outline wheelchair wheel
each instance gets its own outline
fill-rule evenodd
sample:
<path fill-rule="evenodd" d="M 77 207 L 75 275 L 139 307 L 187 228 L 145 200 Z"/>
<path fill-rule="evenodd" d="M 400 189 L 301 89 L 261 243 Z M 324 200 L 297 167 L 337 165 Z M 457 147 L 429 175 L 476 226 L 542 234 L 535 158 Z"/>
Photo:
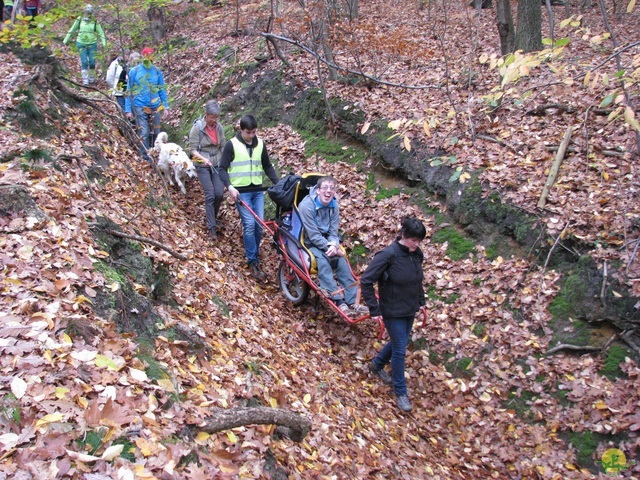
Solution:
<path fill-rule="evenodd" d="M 303 304 L 306 300 L 309 294 L 310 287 L 297 273 L 294 269 L 289 266 L 285 261 L 282 261 L 278 271 L 278 281 L 281 289 L 285 297 L 296 306 Z"/>

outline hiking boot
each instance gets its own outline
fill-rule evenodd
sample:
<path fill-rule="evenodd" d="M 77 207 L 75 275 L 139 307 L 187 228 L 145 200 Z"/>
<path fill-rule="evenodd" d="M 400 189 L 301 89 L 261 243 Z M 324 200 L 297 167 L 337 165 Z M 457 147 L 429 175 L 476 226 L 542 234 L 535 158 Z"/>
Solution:
<path fill-rule="evenodd" d="M 209 229 L 208 234 L 209 238 L 214 242 L 218 240 L 218 236 L 217 233 L 216 228 L 214 228 L 210 230 Z"/>
<path fill-rule="evenodd" d="M 261 282 L 265 282 L 267 281 L 267 277 L 261 269 L 259 264 L 258 263 L 254 263 L 250 265 L 249 266 L 250 272 L 253 277 L 257 280 Z"/>
<path fill-rule="evenodd" d="M 369 365 L 369 369 L 372 374 L 377 377 L 385 384 L 390 386 L 393 385 L 393 381 L 390 375 L 383 369 L 382 369 L 377 370 L 372 361 Z"/>
<path fill-rule="evenodd" d="M 401 395 L 397 397 L 397 404 L 398 408 L 405 412 L 410 412 L 413 408 L 409 400 L 407 395 Z"/>
<path fill-rule="evenodd" d="M 365 305 L 358 304 L 354 304 L 350 306 L 350 308 L 352 313 L 359 316 L 361 315 L 365 315 L 369 313 L 369 308 Z"/>
<path fill-rule="evenodd" d="M 340 303 L 342 304 L 338 305 L 338 308 L 344 315 L 349 316 L 351 312 L 351 310 L 349 306 L 345 303 Z"/>

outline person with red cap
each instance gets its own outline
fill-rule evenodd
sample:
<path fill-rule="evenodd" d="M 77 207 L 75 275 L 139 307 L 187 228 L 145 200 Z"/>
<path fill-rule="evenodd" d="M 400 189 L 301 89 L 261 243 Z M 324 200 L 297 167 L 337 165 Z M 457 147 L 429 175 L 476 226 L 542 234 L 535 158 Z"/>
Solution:
<path fill-rule="evenodd" d="M 169 104 L 162 71 L 153 64 L 154 49 L 147 47 L 141 51 L 142 63 L 131 69 L 128 76 L 127 91 L 131 93 L 125 98 L 125 112 L 128 118 L 135 118 L 142 141 L 140 148 L 143 158 L 150 163 L 151 160 L 147 153 L 160 131 L 160 121 L 169 108 Z M 150 120 L 153 120 L 153 139 L 150 139 Z"/>

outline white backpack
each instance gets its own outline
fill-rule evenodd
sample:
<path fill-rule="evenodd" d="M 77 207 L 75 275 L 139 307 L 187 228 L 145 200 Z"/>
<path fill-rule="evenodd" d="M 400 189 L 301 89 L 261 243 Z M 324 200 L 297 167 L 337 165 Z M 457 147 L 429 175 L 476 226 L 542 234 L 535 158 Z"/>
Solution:
<path fill-rule="evenodd" d="M 105 79 L 107 84 L 110 86 L 114 85 L 116 69 L 119 64 L 119 57 L 116 57 L 111 63 L 109 67 L 108 68 Z"/>

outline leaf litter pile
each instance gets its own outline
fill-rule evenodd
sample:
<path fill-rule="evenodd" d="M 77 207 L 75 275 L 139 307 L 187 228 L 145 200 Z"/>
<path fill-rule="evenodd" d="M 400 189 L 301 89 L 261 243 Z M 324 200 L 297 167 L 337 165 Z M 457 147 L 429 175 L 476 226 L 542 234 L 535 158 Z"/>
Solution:
<path fill-rule="evenodd" d="M 281 295 L 275 280 L 279 259 L 266 237 L 260 254 L 270 283 L 256 284 L 244 264 L 241 230 L 235 207 L 226 203 L 222 210 L 223 229 L 220 240 L 212 245 L 205 235 L 203 197 L 198 181 L 190 181 L 186 197 L 171 189 L 169 203 L 159 178 L 119 134 L 109 118 L 100 119 L 109 129 L 94 128 L 97 113 L 70 108 L 59 136 L 45 142 L 3 127 L 2 153 L 47 149 L 64 159 L 23 169 L 20 157 L 0 165 L 0 189 L 27 193 L 35 202 L 16 213 L 9 210 L 1 218 L 2 303 L 0 341 L 3 382 L 1 396 L 0 474 L 7 478 L 268 478 L 268 458 L 274 458 L 291 478 L 593 478 L 595 474 L 580 466 L 567 438 L 571 432 L 611 435 L 611 445 L 628 453 L 638 451 L 638 365 L 626 358 L 621 367 L 626 377 L 612 380 L 600 373 L 604 360 L 596 355 L 544 355 L 551 339 L 549 305 L 558 291 L 559 274 L 517 258 L 489 260 L 480 247 L 469 258 L 453 261 L 446 254 L 446 245 L 424 242 L 426 284 L 438 294 L 429 297 L 427 325 L 418 325 L 407 358 L 407 381 L 414 412 L 401 416 L 390 390 L 367 374 L 367 364 L 380 348 L 372 321 L 349 327 L 320 303 L 293 308 Z M 531 86 L 559 82 L 534 95 L 535 103 L 508 102 L 492 117 L 472 105 L 488 92 L 496 74 L 487 63 L 474 62 L 474 89 L 449 91 L 457 105 L 470 106 L 476 128 L 501 141 L 472 142 L 464 136 L 451 145 L 456 120 L 442 91 L 375 88 L 370 91 L 328 83 L 329 92 L 352 100 L 372 116 L 406 120 L 404 135 L 413 138 L 426 131 L 425 145 L 448 149 L 466 169 L 484 168 L 483 179 L 520 207 L 533 212 L 552 157 L 544 143 L 559 143 L 566 126 L 582 121 L 571 115 L 532 117 L 525 112 L 540 103 L 596 104 L 597 92 L 566 86 L 589 63 L 599 62 L 580 46 L 582 32 L 573 32 L 574 59 L 517 83 L 504 96 L 516 98 Z M 590 241 L 609 238 L 595 257 L 625 260 L 617 247 L 624 241 L 625 222 L 638 216 L 632 155 L 585 158 L 578 152 L 568 158 L 542 219 L 556 235 L 568 222 L 571 233 Z M 135 335 L 117 330 L 118 318 L 102 318 L 93 311 L 103 291 L 122 299 L 123 282 L 99 267 L 111 261 L 90 228 L 106 217 L 130 234 L 150 238 L 189 258 L 185 262 L 149 243 L 139 243 L 141 254 L 169 269 L 174 302 L 154 306 L 161 317 L 152 359 L 145 356 Z M 367 184 L 370 161 L 359 168 L 344 162 L 329 163 L 319 156 L 305 157 L 304 141 L 286 125 L 259 130 L 281 171 L 321 171 L 338 178 L 344 232 L 349 250 L 359 243 L 376 252 L 395 237 L 403 214 L 423 217 L 430 236 L 436 225 L 403 193 L 379 201 Z M 217 410 L 245 405 L 249 399 L 270 407 L 288 409 L 312 420 L 311 431 L 300 444 L 276 434 L 272 425 L 250 425 L 209 435 L 198 429 Z M 395 58 L 384 75 L 390 82 L 438 85 L 445 69 L 441 47 L 425 31 L 413 39 L 417 50 L 413 61 Z M 180 93 L 185 101 L 196 101 L 223 67 L 205 68 L 210 57 L 175 54 L 170 72 L 189 86 Z M 409 35 L 392 25 L 406 25 L 409 32 L 420 31 L 421 18 L 397 4 L 374 3 L 361 11 L 363 22 L 378 23 L 397 37 Z M 30 76 L 30 70 L 9 53 L 1 66 L 3 125 L 7 125 L 14 86 Z M 628 145 L 631 132 L 597 118 L 589 128 L 605 130 L 592 140 L 600 151 Z M 242 56 L 252 57 L 241 37 L 208 38 L 190 25 L 188 35 L 214 53 L 222 44 L 235 44 Z M 204 30 L 229 31 L 227 12 L 198 5 Z M 107 165 L 103 181 L 92 181 L 89 189 L 83 172 L 92 166 L 86 145 L 97 146 Z M 449 29 L 444 34 L 449 61 L 461 71 L 469 52 Z M 479 53 L 495 54 L 496 35 L 490 17 L 480 24 Z M 208 348 L 198 349 L 168 333 L 179 324 L 190 328 Z M 300 58 L 289 73 L 292 82 L 314 77 L 314 63 Z M 453 12 L 448 28 L 464 35 L 469 12 Z M 374 63 L 376 48 L 359 53 Z M 169 122 L 179 123 L 181 111 L 171 110 Z M 618 432 L 628 432 L 623 442 L 613 439 Z M 143 315 L 135 309 L 125 315 Z"/>

